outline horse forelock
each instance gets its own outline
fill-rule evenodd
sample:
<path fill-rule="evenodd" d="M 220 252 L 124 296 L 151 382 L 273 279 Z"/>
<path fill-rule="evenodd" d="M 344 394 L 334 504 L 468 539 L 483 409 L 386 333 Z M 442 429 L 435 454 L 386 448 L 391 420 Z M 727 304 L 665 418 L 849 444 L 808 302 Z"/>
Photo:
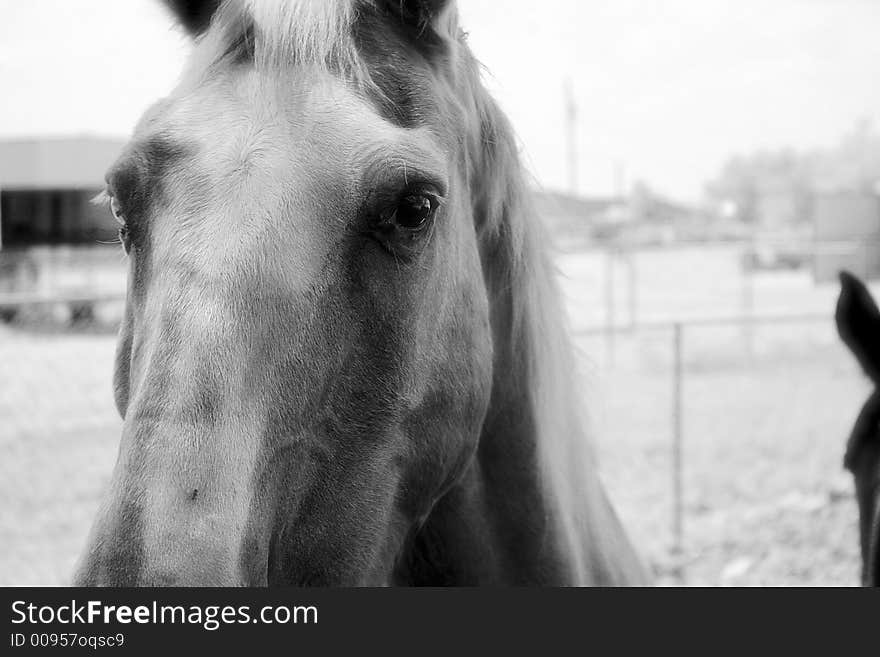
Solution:
<path fill-rule="evenodd" d="M 515 134 L 504 115 L 475 76 L 473 120 L 479 123 L 479 143 L 472 153 L 474 168 L 473 192 L 480 239 L 491 246 L 483 251 L 490 254 L 490 277 L 496 281 L 496 293 L 509 294 L 511 313 L 509 340 L 519 352 L 529 375 L 525 383 L 536 431 L 536 449 L 540 480 L 551 502 L 558 538 L 569 555 L 573 581 L 583 584 L 595 579 L 595 571 L 617 548 L 618 536 L 608 528 L 609 513 L 592 441 L 590 419 L 576 365 L 576 348 L 571 339 L 567 314 L 561 297 L 551 238 L 533 206 L 528 176 L 522 165 Z"/>
<path fill-rule="evenodd" d="M 231 55 L 245 55 L 261 70 L 281 70 L 292 64 L 311 66 L 332 71 L 363 87 L 374 88 L 369 68 L 358 51 L 357 24 L 360 17 L 370 12 L 387 14 L 393 3 L 376 0 L 223 0 L 213 17 L 208 31 L 199 39 L 196 54 L 191 61 L 191 67 L 199 70 L 210 69 L 212 64 Z M 453 1 L 432 20 L 432 28 L 453 43 L 461 37 L 458 25 L 457 10 Z"/>

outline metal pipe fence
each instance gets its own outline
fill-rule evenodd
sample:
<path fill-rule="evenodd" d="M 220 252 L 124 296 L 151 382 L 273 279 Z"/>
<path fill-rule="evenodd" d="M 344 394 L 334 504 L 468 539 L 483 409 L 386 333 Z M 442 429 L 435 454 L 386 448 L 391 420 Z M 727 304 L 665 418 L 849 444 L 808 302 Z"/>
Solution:
<path fill-rule="evenodd" d="M 746 353 L 751 356 L 754 330 L 764 327 L 818 325 L 826 329 L 833 327 L 833 316 L 828 313 L 803 312 L 799 313 L 773 313 L 742 315 L 717 315 L 695 316 L 690 318 L 647 321 L 634 325 L 592 325 L 575 331 L 575 338 L 604 338 L 605 366 L 614 370 L 616 341 L 622 336 L 650 335 L 655 338 L 664 335 L 668 336 L 671 359 L 668 382 L 670 403 L 668 412 L 670 477 L 669 482 L 669 494 L 672 502 L 669 520 L 669 531 L 671 538 L 669 575 L 680 584 L 686 581 L 685 563 L 686 545 L 686 471 L 687 421 L 688 369 L 686 362 L 688 335 L 701 329 L 719 329 L 737 328 L 741 330 Z M 841 435 L 839 444 L 842 453 L 845 436 Z M 748 367 L 750 357 L 743 362 Z"/>

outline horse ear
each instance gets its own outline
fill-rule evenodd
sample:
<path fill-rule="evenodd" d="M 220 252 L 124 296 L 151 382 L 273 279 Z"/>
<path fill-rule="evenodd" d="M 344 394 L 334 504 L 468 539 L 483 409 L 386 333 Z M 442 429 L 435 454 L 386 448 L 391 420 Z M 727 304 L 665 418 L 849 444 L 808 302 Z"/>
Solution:
<path fill-rule="evenodd" d="M 849 272 L 843 271 L 840 274 L 841 291 L 837 304 L 835 318 L 839 335 L 843 341 L 851 350 L 867 374 L 876 384 L 880 385 L 880 311 L 865 284 Z"/>
<path fill-rule="evenodd" d="M 387 12 L 391 15 L 397 17 L 407 26 L 422 34 L 429 27 L 436 25 L 437 20 L 442 16 L 447 8 L 454 4 L 454 0 L 384 0 Z"/>
<path fill-rule="evenodd" d="M 207 29 L 213 16 L 221 4 L 221 0 L 163 0 L 164 4 L 169 8 L 183 27 L 193 36 L 198 36 Z"/>

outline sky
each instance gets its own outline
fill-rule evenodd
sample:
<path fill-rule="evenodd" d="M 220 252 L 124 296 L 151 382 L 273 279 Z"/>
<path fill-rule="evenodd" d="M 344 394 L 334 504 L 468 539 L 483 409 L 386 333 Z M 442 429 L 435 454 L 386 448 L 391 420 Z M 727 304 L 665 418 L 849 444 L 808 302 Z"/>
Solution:
<path fill-rule="evenodd" d="M 576 191 L 588 195 L 605 195 L 639 181 L 680 200 L 698 200 L 704 184 L 731 154 L 786 147 L 804 149 L 831 146 L 860 119 L 868 118 L 880 129 L 880 1 L 870 0 L 510 0 L 458 0 L 471 48 L 486 67 L 486 82 L 510 117 L 521 141 L 527 164 L 539 183 L 548 188 L 568 188 L 571 175 L 565 117 L 565 89 L 568 84 L 575 104 Z M 0 137 L 85 134 L 126 136 L 147 106 L 172 89 L 186 57 L 188 42 L 156 0 L 0 0 Z"/>

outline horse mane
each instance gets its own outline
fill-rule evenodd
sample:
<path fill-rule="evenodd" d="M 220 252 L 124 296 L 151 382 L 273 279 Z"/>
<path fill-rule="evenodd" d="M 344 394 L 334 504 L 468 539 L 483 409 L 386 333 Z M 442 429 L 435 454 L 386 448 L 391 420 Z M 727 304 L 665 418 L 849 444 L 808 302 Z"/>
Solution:
<path fill-rule="evenodd" d="M 480 239 L 488 245 L 500 284 L 494 292 L 509 295 L 511 309 L 510 342 L 523 360 L 529 402 L 536 431 L 535 447 L 541 483 L 551 503 L 551 511 L 562 546 L 570 560 L 573 579 L 579 585 L 601 579 L 618 550 L 631 555 L 631 546 L 620 544 L 624 536 L 609 530 L 609 523 L 618 523 L 600 482 L 588 415 L 576 366 L 576 352 L 558 282 L 559 273 L 553 259 L 554 247 L 541 217 L 537 214 L 513 128 L 481 81 L 481 67 L 463 42 L 460 63 L 474 108 L 476 142 L 472 146 L 474 202 Z"/>

